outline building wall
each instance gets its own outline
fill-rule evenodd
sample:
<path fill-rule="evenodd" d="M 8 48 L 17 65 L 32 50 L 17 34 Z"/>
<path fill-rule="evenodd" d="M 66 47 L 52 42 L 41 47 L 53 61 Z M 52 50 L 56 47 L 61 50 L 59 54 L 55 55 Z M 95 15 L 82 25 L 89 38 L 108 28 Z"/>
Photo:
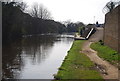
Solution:
<path fill-rule="evenodd" d="M 114 49 L 115 50 L 120 52 L 120 47 L 119 49 L 120 45 L 120 6 L 117 7 L 110 12 L 105 15 L 105 21 L 104 36 L 104 41 L 105 45 L 106 45 Z"/>
<path fill-rule="evenodd" d="M 118 50 L 120 54 L 120 7 L 119 5 L 118 12 L 119 13 L 118 17 L 119 15 L 118 20 L 118 27 L 119 25 L 118 30 L 118 34 L 119 32 L 118 37 L 118 43 L 119 41 L 118 46 Z"/>

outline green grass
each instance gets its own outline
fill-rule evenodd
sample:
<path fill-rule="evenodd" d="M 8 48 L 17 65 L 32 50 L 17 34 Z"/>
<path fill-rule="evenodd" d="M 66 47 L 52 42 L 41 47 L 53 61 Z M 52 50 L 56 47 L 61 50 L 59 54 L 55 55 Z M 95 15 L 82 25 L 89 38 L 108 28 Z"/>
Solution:
<path fill-rule="evenodd" d="M 89 58 L 84 54 L 80 53 L 82 46 L 82 44 L 85 42 L 82 40 L 77 40 L 75 41 L 74 42 L 70 50 L 69 52 L 68 50 L 68 54 L 65 58 L 65 59 L 62 64 L 60 68 L 59 69 L 58 73 L 57 74 L 55 77 L 55 78 L 60 80 L 61 79 L 102 79 L 102 78 L 99 73 L 100 72 L 98 72 L 92 68 L 95 66 L 93 62 L 91 62 Z"/>
<path fill-rule="evenodd" d="M 91 46 L 91 48 L 97 51 L 98 52 L 98 56 L 104 59 L 105 60 L 106 60 L 113 64 L 117 64 L 120 60 L 120 59 L 117 58 L 120 58 L 120 54 L 117 54 L 119 53 L 114 50 L 106 46 L 100 44 L 102 43 L 99 42 L 95 42 L 97 43 L 93 43 Z"/>

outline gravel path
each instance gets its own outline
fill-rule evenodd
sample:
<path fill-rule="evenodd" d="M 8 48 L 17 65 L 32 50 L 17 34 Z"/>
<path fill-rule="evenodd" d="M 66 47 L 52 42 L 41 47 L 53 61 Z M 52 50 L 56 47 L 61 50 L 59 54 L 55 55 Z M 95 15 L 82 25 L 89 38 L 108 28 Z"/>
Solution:
<path fill-rule="evenodd" d="M 108 62 L 104 60 L 97 55 L 97 52 L 91 49 L 90 46 L 93 42 L 96 42 L 102 39 L 103 37 L 103 28 L 97 28 L 97 32 L 96 30 L 95 34 L 92 35 L 89 40 L 87 40 L 84 44 L 81 52 L 87 55 L 90 59 L 90 60 L 94 62 L 96 66 L 96 69 L 100 72 L 104 79 L 118 79 L 118 68 L 112 65 Z"/>

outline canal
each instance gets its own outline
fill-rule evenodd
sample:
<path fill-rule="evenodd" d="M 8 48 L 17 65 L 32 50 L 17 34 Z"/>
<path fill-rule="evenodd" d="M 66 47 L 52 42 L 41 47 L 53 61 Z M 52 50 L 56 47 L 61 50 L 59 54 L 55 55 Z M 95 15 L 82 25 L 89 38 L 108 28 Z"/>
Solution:
<path fill-rule="evenodd" d="M 3 63 L 2 66 L 3 72 L 2 74 L 3 78 L 16 79 L 51 79 L 55 78 L 52 76 L 57 73 L 58 69 L 61 65 L 64 59 L 67 54 L 67 52 L 70 48 L 73 42 L 73 38 L 70 38 L 71 35 L 41 35 L 39 36 L 26 36 L 21 39 L 22 40 L 15 41 L 11 43 L 7 44 L 3 46 L 2 63 Z"/>

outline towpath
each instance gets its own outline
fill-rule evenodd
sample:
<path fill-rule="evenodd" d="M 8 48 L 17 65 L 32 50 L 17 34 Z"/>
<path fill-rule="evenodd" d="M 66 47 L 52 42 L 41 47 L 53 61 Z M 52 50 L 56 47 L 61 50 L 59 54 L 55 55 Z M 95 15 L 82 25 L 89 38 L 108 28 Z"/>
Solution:
<path fill-rule="evenodd" d="M 97 52 L 91 49 L 90 46 L 93 42 L 96 42 L 102 39 L 103 37 L 103 28 L 97 28 L 97 32 L 96 30 L 95 34 L 92 35 L 89 40 L 87 40 L 84 44 L 81 52 L 87 55 L 90 59 L 90 60 L 94 62 L 96 66 L 96 69 L 100 72 L 104 79 L 118 79 L 118 68 L 112 65 L 108 62 L 104 60 L 97 55 Z"/>

